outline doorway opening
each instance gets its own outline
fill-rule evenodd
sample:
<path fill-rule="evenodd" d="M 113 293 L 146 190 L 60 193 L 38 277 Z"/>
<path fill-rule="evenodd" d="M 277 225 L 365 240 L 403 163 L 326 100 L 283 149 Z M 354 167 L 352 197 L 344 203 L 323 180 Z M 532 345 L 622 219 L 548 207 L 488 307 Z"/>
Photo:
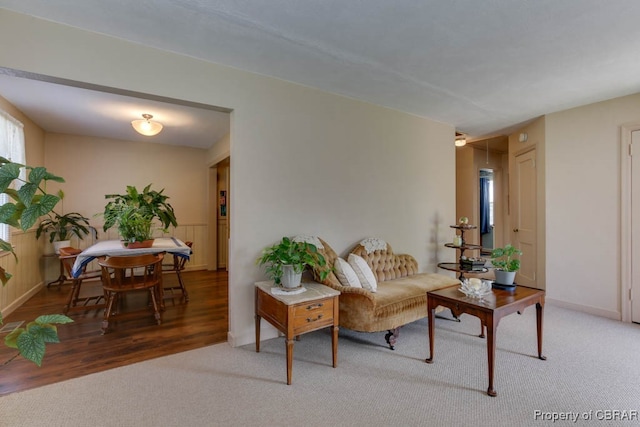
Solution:
<path fill-rule="evenodd" d="M 494 205 L 494 173 L 492 169 L 480 169 L 479 174 L 479 206 L 480 210 L 479 215 L 480 220 L 479 225 L 482 249 L 482 253 L 490 253 L 494 246 L 494 230 L 495 226 Z"/>

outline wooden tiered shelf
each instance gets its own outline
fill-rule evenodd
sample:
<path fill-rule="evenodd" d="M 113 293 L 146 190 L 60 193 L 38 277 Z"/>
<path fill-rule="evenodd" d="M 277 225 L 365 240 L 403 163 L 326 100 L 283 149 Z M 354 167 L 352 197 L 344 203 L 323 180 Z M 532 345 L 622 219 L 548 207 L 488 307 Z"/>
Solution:
<path fill-rule="evenodd" d="M 478 227 L 474 225 L 462 224 L 449 226 L 460 231 L 461 243 L 458 247 L 452 243 L 447 243 L 443 246 L 450 248 L 456 249 L 460 251 L 459 257 L 457 263 L 446 262 L 438 264 L 438 267 L 445 270 L 457 272 L 459 273 L 458 279 L 463 280 L 465 274 L 478 274 L 485 273 L 489 270 L 483 267 L 482 270 L 472 269 L 462 265 L 462 261 L 466 256 L 464 255 L 465 251 L 473 251 L 482 249 L 481 245 L 467 243 L 464 237 L 465 231 L 475 229 Z"/>

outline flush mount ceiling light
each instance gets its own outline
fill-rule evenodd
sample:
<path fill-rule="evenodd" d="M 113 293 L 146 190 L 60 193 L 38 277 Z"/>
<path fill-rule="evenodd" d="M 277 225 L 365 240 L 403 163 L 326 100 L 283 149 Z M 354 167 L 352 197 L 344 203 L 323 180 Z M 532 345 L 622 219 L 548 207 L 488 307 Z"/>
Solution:
<path fill-rule="evenodd" d="M 461 134 L 456 133 L 455 144 L 455 146 L 460 147 L 465 146 L 467 141 L 466 142 L 466 138 Z"/>
<path fill-rule="evenodd" d="M 143 119 L 133 120 L 131 123 L 134 129 L 139 133 L 146 136 L 152 136 L 157 135 L 163 128 L 163 124 L 150 120 L 154 117 L 150 114 L 142 114 Z"/>

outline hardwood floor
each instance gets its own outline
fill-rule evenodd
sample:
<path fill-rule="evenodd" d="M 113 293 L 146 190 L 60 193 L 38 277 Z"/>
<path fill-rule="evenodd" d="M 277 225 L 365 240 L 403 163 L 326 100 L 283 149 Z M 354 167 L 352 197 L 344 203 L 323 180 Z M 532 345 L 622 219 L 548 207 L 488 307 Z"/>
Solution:
<path fill-rule="evenodd" d="M 46 352 L 41 368 L 19 356 L 7 363 L 17 352 L 4 345 L 4 333 L 0 337 L 0 396 L 146 360 L 202 347 L 227 340 L 228 322 L 228 276 L 226 271 L 207 271 L 183 272 L 183 279 L 190 296 L 189 303 L 183 303 L 180 298 L 166 299 L 161 325 L 157 325 L 151 310 L 147 309 L 147 294 L 129 295 L 123 305 L 122 312 L 139 309 L 139 316 L 132 316 L 110 322 L 110 332 L 101 336 L 102 310 L 68 313 L 75 323 L 58 326 L 60 343 L 47 345 Z M 28 322 L 43 314 L 61 313 L 71 286 L 67 281 L 62 287 L 53 286 L 42 290 L 4 320 L 5 324 L 18 321 Z M 84 282 L 82 292 L 101 292 L 101 282 Z M 177 282 L 175 273 L 168 273 L 164 276 L 165 286 Z"/>

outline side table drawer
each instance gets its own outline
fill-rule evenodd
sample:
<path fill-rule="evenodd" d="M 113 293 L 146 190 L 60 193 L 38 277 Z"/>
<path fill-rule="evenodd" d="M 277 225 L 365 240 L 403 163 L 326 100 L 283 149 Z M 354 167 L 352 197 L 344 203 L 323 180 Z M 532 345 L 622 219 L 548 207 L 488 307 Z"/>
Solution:
<path fill-rule="evenodd" d="M 333 324 L 334 303 L 335 299 L 333 297 L 319 301 L 300 304 L 295 306 L 293 310 L 293 328 L 295 333 L 297 334 L 325 327 Z"/>
<path fill-rule="evenodd" d="M 287 315 L 288 309 L 286 305 L 267 294 L 261 291 L 257 293 L 257 306 L 256 313 L 264 318 L 282 332 L 286 331 Z"/>

